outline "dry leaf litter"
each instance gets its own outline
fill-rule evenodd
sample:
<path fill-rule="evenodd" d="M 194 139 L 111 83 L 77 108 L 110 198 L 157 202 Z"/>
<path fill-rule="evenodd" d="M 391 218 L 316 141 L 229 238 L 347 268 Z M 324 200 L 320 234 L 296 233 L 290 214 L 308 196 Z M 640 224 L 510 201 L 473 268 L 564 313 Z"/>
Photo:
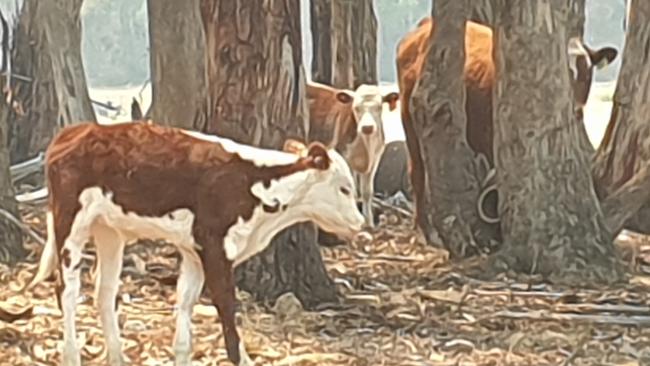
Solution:
<path fill-rule="evenodd" d="M 650 365 L 650 242 L 643 237 L 628 235 L 618 240 L 630 268 L 631 281 L 623 286 L 598 290 L 559 288 L 542 284 L 532 285 L 503 278 L 493 283 L 470 278 L 463 269 L 466 264 L 450 263 L 444 250 L 425 245 L 412 229 L 412 222 L 399 211 L 384 210 L 378 230 L 347 245 L 322 249 L 325 264 L 340 293 L 341 305 L 319 311 L 305 311 L 292 293 L 285 294 L 273 304 L 254 303 L 249 294 L 239 292 L 238 329 L 256 365 L 414 365 L 617 365 L 621 366 Z M 132 365 L 173 365 L 172 341 L 174 330 L 175 277 L 178 267 L 178 257 L 173 246 L 137 244 L 127 248 L 119 297 L 119 309 L 124 351 Z M 54 365 L 59 363 L 62 334 L 62 318 L 55 299 L 53 283 L 46 283 L 23 295 L 17 292 L 34 274 L 35 264 L 42 247 L 29 241 L 32 257 L 14 268 L 0 267 L 0 307 L 17 314 L 33 305 L 33 315 L 10 323 L 0 321 L 0 365 Z M 87 248 L 82 271 L 82 295 L 79 300 L 77 325 L 83 365 L 104 365 L 106 360 L 104 342 L 93 300 L 93 248 L 90 244 Z M 229 365 L 217 313 L 204 295 L 193 311 L 193 365 Z M 40 234 L 45 234 L 43 206 L 24 206 L 23 221 Z"/>

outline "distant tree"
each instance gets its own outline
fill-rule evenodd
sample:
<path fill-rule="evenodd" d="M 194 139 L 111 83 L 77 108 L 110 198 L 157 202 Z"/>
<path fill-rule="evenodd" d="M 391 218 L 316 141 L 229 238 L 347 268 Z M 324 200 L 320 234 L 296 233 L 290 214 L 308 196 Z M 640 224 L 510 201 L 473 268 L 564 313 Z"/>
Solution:
<path fill-rule="evenodd" d="M 621 269 L 618 264 L 611 234 L 595 193 L 589 171 L 589 162 L 577 143 L 579 136 L 570 85 L 566 45 L 571 32 L 570 18 L 572 14 L 569 3 L 550 0 L 519 0 L 515 1 L 502 1 L 495 20 L 496 31 L 495 54 L 497 81 L 495 87 L 495 160 L 499 197 L 499 210 L 504 243 L 499 254 L 493 258 L 493 264 L 499 271 L 512 270 L 522 273 L 537 273 L 557 281 L 613 281 L 621 278 Z"/>
<path fill-rule="evenodd" d="M 281 149 L 286 138 L 305 138 L 308 125 L 308 110 L 305 97 L 305 78 L 302 62 L 300 18 L 300 0 L 295 0 L 202 0 L 201 5 L 206 37 L 208 58 L 207 71 L 208 78 L 209 118 L 205 131 L 257 146 Z M 279 234 L 265 251 L 245 262 L 237 271 L 237 283 L 239 287 L 254 294 L 256 298 L 273 300 L 285 292 L 292 292 L 308 307 L 337 299 L 335 289 L 326 272 L 316 240 L 314 224 L 303 224 L 288 229 Z"/>
<path fill-rule="evenodd" d="M 148 116 L 158 123 L 189 129 L 206 130 L 206 98 L 207 88 L 205 60 L 205 39 L 200 10 L 200 0 L 185 2 L 174 0 L 148 0 L 151 75 L 152 95 L 152 102 Z"/>
<path fill-rule="evenodd" d="M 372 0 L 312 0 L 311 9 L 313 48 L 312 80 L 341 88 L 354 89 L 362 83 L 377 83 L 378 78 L 377 65 L 377 20 L 374 10 Z"/>
<path fill-rule="evenodd" d="M 610 229 L 616 234 L 624 227 L 646 233 L 650 233 L 650 145 L 650 130 L 647 118 L 650 114 L 650 106 L 646 98 L 650 91 L 650 2 L 643 0 L 632 0 L 629 4 L 631 17 L 626 37 L 623 61 L 613 100 L 613 107 L 609 123 L 602 141 L 597 151 L 592 171 L 598 194 L 603 202 L 603 210 L 607 216 Z"/>
<path fill-rule="evenodd" d="M 80 11 L 83 0 L 53 0 L 47 1 L 25 0 L 19 18 L 11 58 L 14 72 L 19 75 L 10 82 L 14 107 L 8 116 L 10 127 L 10 146 L 12 161 L 19 161 L 35 155 L 46 148 L 59 126 L 85 121 L 94 121 L 95 117 L 88 93 L 81 56 L 81 44 Z M 30 79 L 25 81 L 21 75 Z"/>

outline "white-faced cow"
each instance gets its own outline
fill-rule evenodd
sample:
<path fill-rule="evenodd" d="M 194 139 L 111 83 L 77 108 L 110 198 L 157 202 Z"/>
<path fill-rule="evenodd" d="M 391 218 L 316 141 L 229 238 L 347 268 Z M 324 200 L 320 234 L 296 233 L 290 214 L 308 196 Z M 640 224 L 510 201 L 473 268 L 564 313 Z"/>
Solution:
<path fill-rule="evenodd" d="M 475 151 L 484 155 L 492 167 L 493 157 L 492 89 L 495 79 L 495 67 L 492 56 L 493 42 L 493 33 L 489 27 L 468 20 L 466 27 L 466 35 L 465 39 L 466 55 L 464 74 L 466 89 L 467 142 Z M 411 180 L 415 199 L 424 193 L 424 169 L 417 136 L 411 123 L 410 110 L 410 98 L 428 52 L 430 34 L 436 23 L 430 16 L 421 20 L 416 29 L 405 35 L 398 45 L 397 54 L 397 67 L 401 104 L 402 121 L 406 137 L 410 158 Z M 592 81 L 592 76 L 595 68 L 603 67 L 613 61 L 619 52 L 615 49 L 608 46 L 594 51 L 575 37 L 568 41 L 569 68 L 572 75 L 572 86 L 578 114 L 582 114 L 582 107 L 586 104 Z M 416 220 L 425 216 L 419 211 L 420 207 L 416 204 Z"/>
<path fill-rule="evenodd" d="M 317 141 L 334 148 L 341 153 L 348 163 L 355 175 L 362 204 L 362 209 L 367 225 L 373 226 L 372 198 L 374 194 L 374 188 L 373 183 L 379 162 L 385 147 L 385 140 L 382 117 L 385 102 L 391 111 L 396 107 L 399 93 L 391 92 L 383 96 L 378 86 L 364 84 L 358 87 L 355 91 L 335 88 L 314 82 L 307 84 L 307 95 L 310 111 L 310 124 L 309 141 Z"/>
<path fill-rule="evenodd" d="M 123 362 L 115 304 L 125 245 L 141 238 L 161 239 L 174 244 L 183 256 L 177 286 L 178 310 L 173 344 L 177 365 L 190 365 L 192 309 L 200 294 L 204 281 L 220 314 L 229 360 L 238 365 L 252 365 L 235 327 L 235 285 L 233 281 L 233 268 L 265 248 L 277 233 L 290 225 L 310 220 L 329 231 L 348 238 L 361 229 L 364 220 L 356 205 L 354 194 L 355 184 L 347 163 L 337 152 L 316 142 L 307 147 L 295 141 L 286 145 L 286 152 L 255 148 L 214 136 L 151 124 L 128 123 L 110 126 L 83 124 L 65 128 L 51 142 L 46 155 L 46 170 L 50 196 L 47 217 L 48 237 L 36 276 L 29 287 L 45 279 L 59 266 L 64 288 L 57 290 L 63 314 L 64 344 L 62 359 L 64 365 L 80 365 L 80 355 L 75 343 L 75 312 L 80 283 L 80 264 L 84 245 L 92 240 L 96 247 L 98 270 L 95 299 L 107 346 L 109 363 L 116 366 Z"/>

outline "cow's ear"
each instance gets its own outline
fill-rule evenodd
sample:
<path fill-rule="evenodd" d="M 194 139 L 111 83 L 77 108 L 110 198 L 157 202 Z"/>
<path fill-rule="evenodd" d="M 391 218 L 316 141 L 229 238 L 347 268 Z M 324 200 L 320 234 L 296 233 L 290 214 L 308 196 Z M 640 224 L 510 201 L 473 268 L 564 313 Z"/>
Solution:
<path fill-rule="evenodd" d="M 308 166 L 315 169 L 324 170 L 328 169 L 330 165 L 330 159 L 326 147 L 322 143 L 318 142 L 314 142 L 309 145 L 307 157 Z"/>
<path fill-rule="evenodd" d="M 396 92 L 392 92 L 383 96 L 383 101 L 384 103 L 388 103 L 389 109 L 391 111 L 395 110 L 397 107 L 397 103 L 399 99 L 399 94 Z"/>
<path fill-rule="evenodd" d="M 343 91 L 339 91 L 336 95 L 336 99 L 341 103 L 345 104 L 349 104 L 352 103 L 353 99 L 353 97 L 349 92 Z"/>
<path fill-rule="evenodd" d="M 604 47 L 594 51 L 590 50 L 589 54 L 593 65 L 595 65 L 597 69 L 601 69 L 614 61 L 618 54 L 617 48 L 609 47 Z"/>
<path fill-rule="evenodd" d="M 296 154 L 301 156 L 305 156 L 307 148 L 306 148 L 305 144 L 297 140 L 293 139 L 286 139 L 283 147 L 283 151 Z"/>

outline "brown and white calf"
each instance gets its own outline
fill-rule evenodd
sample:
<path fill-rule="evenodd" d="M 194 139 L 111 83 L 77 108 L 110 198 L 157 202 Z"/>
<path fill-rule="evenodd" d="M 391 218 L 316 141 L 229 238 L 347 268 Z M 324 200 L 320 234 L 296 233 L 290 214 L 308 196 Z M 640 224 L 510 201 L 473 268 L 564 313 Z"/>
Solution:
<path fill-rule="evenodd" d="M 382 117 L 384 104 L 387 104 L 390 110 L 395 109 L 399 98 L 398 93 L 391 92 L 383 96 L 379 86 L 363 84 L 354 91 L 334 88 L 323 84 L 312 82 L 307 84 L 306 88 L 310 111 L 310 124 L 309 141 L 317 141 L 334 148 L 341 153 L 351 167 L 356 179 L 358 190 L 358 194 L 362 202 L 362 209 L 367 225 L 373 226 L 372 198 L 374 194 L 374 179 L 380 159 L 385 147 L 385 138 Z"/>
<path fill-rule="evenodd" d="M 115 304 L 125 245 L 141 238 L 161 239 L 175 244 L 183 257 L 177 287 L 178 308 L 174 341 L 176 365 L 189 365 L 191 357 L 191 314 L 205 281 L 220 315 L 229 359 L 237 365 L 252 365 L 235 327 L 235 285 L 233 281 L 233 268 L 265 248 L 277 233 L 290 225 L 311 220 L 323 228 L 344 237 L 350 237 L 360 230 L 364 220 L 356 205 L 354 193 L 355 185 L 348 165 L 340 154 L 316 142 L 307 147 L 295 141 L 286 145 L 286 151 L 259 149 L 214 136 L 151 124 L 128 123 L 109 126 L 83 124 L 65 128 L 51 142 L 46 155 L 46 168 L 50 197 L 47 217 L 48 237 L 38 271 L 29 288 L 46 278 L 59 266 L 63 281 L 63 289 L 58 291 L 64 322 L 64 346 L 62 360 L 64 365 L 80 365 L 80 355 L 75 343 L 75 309 L 80 286 L 80 262 L 84 245 L 92 239 L 96 247 L 98 266 L 95 300 L 99 313 L 111 366 L 123 363 Z"/>

